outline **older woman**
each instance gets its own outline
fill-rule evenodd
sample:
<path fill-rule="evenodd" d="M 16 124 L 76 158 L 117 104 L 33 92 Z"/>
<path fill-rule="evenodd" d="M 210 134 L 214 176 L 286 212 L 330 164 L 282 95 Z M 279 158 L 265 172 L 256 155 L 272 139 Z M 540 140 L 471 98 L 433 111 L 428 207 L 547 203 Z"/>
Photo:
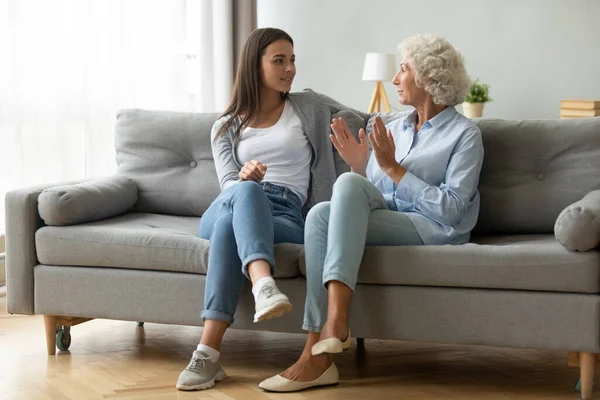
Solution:
<path fill-rule="evenodd" d="M 265 390 L 286 392 L 338 383 L 338 372 L 331 355 L 339 353 L 350 346 L 348 319 L 349 307 L 365 245 L 400 245 L 461 244 L 467 242 L 478 217 L 479 205 L 478 182 L 483 159 L 483 148 L 480 131 L 471 121 L 457 112 L 454 106 L 465 99 L 470 81 L 465 69 L 462 56 L 446 39 L 430 35 L 418 35 L 406 39 L 401 46 L 403 60 L 393 82 L 397 89 L 400 103 L 415 107 L 413 112 L 398 116 L 385 126 L 380 117 L 376 117 L 369 137 L 373 150 L 370 158 L 364 130 L 360 130 L 358 142 L 342 119 L 333 121 L 331 140 L 352 171 L 339 177 L 334 186 L 331 201 L 319 203 L 308 213 L 305 231 L 307 290 L 303 328 L 309 332 L 304 350 L 298 361 L 284 372 L 262 382 L 259 386 Z"/>

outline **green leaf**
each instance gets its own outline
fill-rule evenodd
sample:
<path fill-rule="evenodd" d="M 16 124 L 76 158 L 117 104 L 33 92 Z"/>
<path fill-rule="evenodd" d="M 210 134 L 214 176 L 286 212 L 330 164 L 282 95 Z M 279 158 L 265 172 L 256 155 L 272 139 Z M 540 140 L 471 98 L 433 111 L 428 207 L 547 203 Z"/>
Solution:
<path fill-rule="evenodd" d="M 465 99 L 465 102 L 476 103 L 482 103 L 487 102 L 492 100 L 489 97 L 489 85 L 485 84 L 479 82 L 479 79 L 476 79 L 471 85 L 469 89 L 468 93 Z"/>

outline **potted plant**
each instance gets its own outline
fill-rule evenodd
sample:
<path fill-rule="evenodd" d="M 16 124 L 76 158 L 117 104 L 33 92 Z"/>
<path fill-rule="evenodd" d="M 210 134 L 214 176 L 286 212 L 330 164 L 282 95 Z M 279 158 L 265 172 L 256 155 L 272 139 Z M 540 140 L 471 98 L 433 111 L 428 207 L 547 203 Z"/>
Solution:
<path fill-rule="evenodd" d="M 479 79 L 476 79 L 471 85 L 465 100 L 462 104 L 463 112 L 466 117 L 471 118 L 481 117 L 483 112 L 484 103 L 490 101 L 489 94 L 489 85 L 485 84 L 479 82 Z"/>

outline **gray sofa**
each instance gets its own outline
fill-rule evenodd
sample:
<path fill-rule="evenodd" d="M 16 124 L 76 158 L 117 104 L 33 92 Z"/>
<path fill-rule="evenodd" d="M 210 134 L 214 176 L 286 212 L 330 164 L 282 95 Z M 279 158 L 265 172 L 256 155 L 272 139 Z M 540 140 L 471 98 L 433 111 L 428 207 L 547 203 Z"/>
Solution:
<path fill-rule="evenodd" d="M 481 212 L 471 243 L 459 246 L 369 247 L 365 252 L 351 311 L 351 329 L 355 337 L 562 350 L 573 352 L 575 363 L 581 355 L 584 398 L 590 394 L 595 354 L 600 352 L 600 252 L 597 248 L 600 182 L 600 118 L 574 120 L 530 121 L 476 120 L 484 138 L 485 158 L 480 182 Z M 9 313 L 45 315 L 49 355 L 55 353 L 55 339 L 61 349 L 67 348 L 70 340 L 69 327 L 90 318 L 100 318 L 200 326 L 209 243 L 197 237 L 199 218 L 219 192 L 210 146 L 210 128 L 218 115 L 136 110 L 123 110 L 118 116 L 116 127 L 117 175 L 109 178 L 25 188 L 6 194 L 7 304 Z M 295 306 L 290 315 L 256 325 L 252 321 L 254 310 L 248 285 L 237 310 L 234 328 L 300 333 L 305 292 L 303 246 L 283 243 L 276 246 L 277 282 Z M 355 131 L 363 122 L 347 112 L 345 116 Z M 348 170 L 336 154 L 338 174 Z"/>

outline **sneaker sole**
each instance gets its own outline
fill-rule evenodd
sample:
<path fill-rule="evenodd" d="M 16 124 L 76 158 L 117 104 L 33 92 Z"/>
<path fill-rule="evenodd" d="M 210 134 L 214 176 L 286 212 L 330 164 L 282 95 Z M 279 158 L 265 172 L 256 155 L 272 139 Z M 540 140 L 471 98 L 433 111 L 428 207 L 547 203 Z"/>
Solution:
<path fill-rule="evenodd" d="M 223 381 L 227 376 L 224 370 L 222 368 L 215 376 L 213 379 L 202 384 L 190 386 L 184 385 L 176 385 L 177 390 L 189 391 L 202 390 L 211 388 L 215 386 L 216 382 Z"/>
<path fill-rule="evenodd" d="M 281 301 L 270 306 L 262 310 L 254 315 L 254 321 L 255 323 L 271 319 L 278 318 L 282 316 L 286 313 L 292 310 L 293 307 L 291 303 L 283 301 Z"/>

